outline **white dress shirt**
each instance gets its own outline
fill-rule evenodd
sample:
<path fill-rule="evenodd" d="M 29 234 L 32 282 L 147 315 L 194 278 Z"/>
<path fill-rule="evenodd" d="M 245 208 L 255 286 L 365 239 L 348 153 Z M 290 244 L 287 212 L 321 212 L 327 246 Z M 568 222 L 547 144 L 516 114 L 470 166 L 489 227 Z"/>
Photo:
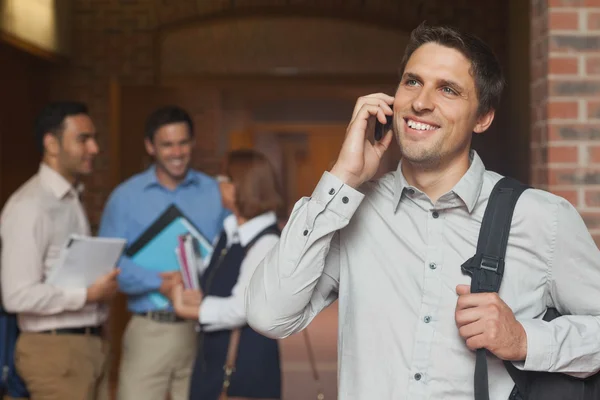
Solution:
<path fill-rule="evenodd" d="M 250 326 L 267 336 L 281 338 L 302 330 L 324 308 L 339 298 L 339 400 L 404 399 L 416 400 L 427 399 L 462 400 L 473 399 L 475 353 L 469 350 L 460 336 L 455 321 L 456 285 L 470 283 L 470 277 L 461 273 L 461 264 L 475 254 L 478 234 L 491 190 L 501 176 L 486 170 L 477 154 L 472 151 L 470 168 L 453 189 L 432 203 L 427 195 L 407 183 L 399 168 L 376 181 L 365 184 L 360 193 L 326 172 L 311 197 L 301 199 L 296 205 L 278 243 L 256 270 L 247 291 L 247 312 Z M 528 351 L 526 360 L 514 364 L 528 370 L 562 372 L 580 376 L 590 375 L 600 369 L 600 253 L 580 216 L 569 202 L 548 192 L 532 189 L 526 191 L 518 201 L 513 217 L 500 296 L 514 312 L 527 333 Z M 514 384 L 499 358 L 488 356 L 490 400 L 506 400 Z M 564 316 L 549 323 L 540 320 L 548 307 L 556 307 Z"/>
<path fill-rule="evenodd" d="M 238 328 L 246 324 L 245 299 L 245 293 L 251 277 L 260 262 L 279 240 L 279 236 L 272 234 L 267 234 L 258 239 L 248 251 L 241 265 L 238 280 L 232 291 L 232 295 L 228 297 L 206 296 L 202 301 L 199 313 L 199 321 L 203 326 L 204 331 L 213 331 Z M 226 233 L 228 249 L 234 243 L 240 243 L 243 248 L 247 245 L 261 232 L 266 228 L 278 222 L 274 212 L 268 212 L 255 217 L 238 227 L 235 215 L 228 216 L 224 222 L 224 229 Z"/>
<path fill-rule="evenodd" d="M 77 190 L 56 171 L 42 163 L 39 172 L 18 189 L 7 201 L 0 218 L 0 233 L 2 241 L 1 274 L 2 296 L 4 305 L 8 312 L 17 312 L 20 330 L 32 332 L 61 328 L 95 326 L 102 324 L 107 318 L 107 306 L 98 304 L 85 305 L 86 295 L 86 288 L 61 288 L 45 283 L 46 278 L 58 260 L 61 249 L 71 234 L 90 235 L 90 227 Z"/>

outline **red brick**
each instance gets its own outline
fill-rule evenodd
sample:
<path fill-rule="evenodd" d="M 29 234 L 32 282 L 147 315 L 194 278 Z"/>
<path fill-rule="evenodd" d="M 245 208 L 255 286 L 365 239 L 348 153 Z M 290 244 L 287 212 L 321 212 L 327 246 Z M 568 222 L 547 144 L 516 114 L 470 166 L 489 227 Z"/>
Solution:
<path fill-rule="evenodd" d="M 590 185 L 600 185 L 600 169 L 596 168 L 596 169 L 589 168 L 585 169 L 569 167 L 555 167 L 549 169 L 549 184 L 553 186 L 558 185 L 564 186 L 565 185 L 583 185 L 581 186 Z"/>
<path fill-rule="evenodd" d="M 551 10 L 549 16 L 549 28 L 554 31 L 555 30 L 579 30 L 579 17 L 578 12 L 574 11 L 559 11 Z"/>
<path fill-rule="evenodd" d="M 584 193 L 585 205 L 588 207 L 600 207 L 600 189 L 585 189 Z"/>
<path fill-rule="evenodd" d="M 574 176 L 576 169 L 574 168 L 550 168 L 548 171 L 548 184 L 553 186 L 556 185 L 572 185 L 577 184 L 577 180 Z"/>
<path fill-rule="evenodd" d="M 578 205 L 579 198 L 579 194 L 577 190 L 552 190 L 552 192 L 556 195 L 564 198 L 572 204 L 572 205 L 577 207 Z"/>
<path fill-rule="evenodd" d="M 586 225 L 589 230 L 593 230 L 600 229 L 600 212 L 583 212 L 581 213 L 580 213 Z"/>
<path fill-rule="evenodd" d="M 577 141 L 600 140 L 600 127 L 598 124 L 590 123 L 583 124 L 557 123 L 553 123 L 549 128 L 549 140 L 554 141 L 566 140 L 571 141 Z"/>
<path fill-rule="evenodd" d="M 553 146 L 548 148 L 548 154 L 547 159 L 548 163 L 578 163 L 578 147 L 574 146 Z"/>
<path fill-rule="evenodd" d="M 587 109 L 587 118 L 590 119 L 600 119 L 600 101 L 596 101 L 588 100 Z"/>
<path fill-rule="evenodd" d="M 550 57 L 548 64 L 548 74 L 563 74 L 567 75 L 571 74 L 578 74 L 578 59 L 575 57 Z"/>
<path fill-rule="evenodd" d="M 589 162 L 592 163 L 600 163 L 600 146 L 589 146 L 587 147 L 589 158 Z"/>
<path fill-rule="evenodd" d="M 579 107 L 578 102 L 574 101 L 550 101 L 548 104 L 548 119 L 577 119 Z"/>
<path fill-rule="evenodd" d="M 589 56 L 586 56 L 586 74 L 591 75 L 593 75 L 600 74 L 600 57 L 596 57 L 587 55 Z"/>
<path fill-rule="evenodd" d="M 588 30 L 596 30 L 600 29 L 600 12 L 596 12 L 590 11 L 588 12 L 587 21 L 587 26 Z"/>

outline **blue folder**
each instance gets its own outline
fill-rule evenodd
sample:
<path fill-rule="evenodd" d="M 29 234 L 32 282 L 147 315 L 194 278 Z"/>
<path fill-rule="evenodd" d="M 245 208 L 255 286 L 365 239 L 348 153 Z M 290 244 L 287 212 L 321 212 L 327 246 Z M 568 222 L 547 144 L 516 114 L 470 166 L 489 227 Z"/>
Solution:
<path fill-rule="evenodd" d="M 158 272 L 179 271 L 179 265 L 175 251 L 178 245 L 180 235 L 191 234 L 196 240 L 203 260 L 208 260 L 212 253 L 213 247 L 199 229 L 195 227 L 179 208 L 171 204 L 125 251 L 126 255 L 139 266 Z M 166 308 L 169 304 L 169 300 L 157 291 L 149 295 L 152 302 L 159 308 Z"/>

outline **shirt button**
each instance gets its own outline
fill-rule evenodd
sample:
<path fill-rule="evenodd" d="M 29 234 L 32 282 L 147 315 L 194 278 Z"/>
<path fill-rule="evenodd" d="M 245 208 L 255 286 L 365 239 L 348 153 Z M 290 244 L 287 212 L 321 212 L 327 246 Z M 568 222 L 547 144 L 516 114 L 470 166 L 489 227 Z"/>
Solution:
<path fill-rule="evenodd" d="M 436 219 L 439 217 L 439 213 L 437 211 L 433 211 L 432 214 L 433 218 Z"/>
<path fill-rule="evenodd" d="M 438 266 L 434 263 L 430 263 L 429 266 L 429 267 L 431 270 L 435 270 L 437 267 Z"/>
<path fill-rule="evenodd" d="M 347 204 L 349 201 L 348 197 L 344 196 L 342 199 L 342 202 L 345 204 Z"/>
<path fill-rule="evenodd" d="M 431 320 L 431 316 L 425 316 L 424 318 L 424 322 L 427 323 L 429 323 Z"/>
<path fill-rule="evenodd" d="M 411 188 L 407 190 L 408 194 L 410 195 L 414 195 L 415 193 L 414 189 Z"/>
<path fill-rule="evenodd" d="M 329 195 L 333 195 L 335 192 L 335 191 L 332 187 L 329 192 Z"/>
<path fill-rule="evenodd" d="M 303 235 L 306 236 L 308 235 L 308 230 L 304 230 Z"/>
<path fill-rule="evenodd" d="M 417 381 L 421 380 L 422 376 L 420 373 L 416 373 L 414 376 L 414 379 Z"/>

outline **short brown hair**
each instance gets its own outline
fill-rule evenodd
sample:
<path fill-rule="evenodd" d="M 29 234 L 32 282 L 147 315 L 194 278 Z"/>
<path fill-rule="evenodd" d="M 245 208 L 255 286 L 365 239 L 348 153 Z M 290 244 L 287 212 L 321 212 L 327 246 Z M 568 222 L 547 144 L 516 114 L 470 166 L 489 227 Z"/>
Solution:
<path fill-rule="evenodd" d="M 250 219 L 269 211 L 278 212 L 283 205 L 283 200 L 276 177 L 274 169 L 268 159 L 261 153 L 257 151 L 249 149 L 231 151 L 226 157 L 225 166 L 225 174 L 230 178 L 236 189 L 235 206 L 242 217 Z"/>
<path fill-rule="evenodd" d="M 505 84 L 501 66 L 491 48 L 479 38 L 469 33 L 464 33 L 450 27 L 439 26 L 435 27 L 428 26 L 423 23 L 412 31 L 401 63 L 400 76 L 404 75 L 404 70 L 412 54 L 421 46 L 428 43 L 435 43 L 458 51 L 471 62 L 471 74 L 474 79 L 479 104 L 478 111 L 478 116 L 486 115 L 489 111 L 498 109 Z"/>

